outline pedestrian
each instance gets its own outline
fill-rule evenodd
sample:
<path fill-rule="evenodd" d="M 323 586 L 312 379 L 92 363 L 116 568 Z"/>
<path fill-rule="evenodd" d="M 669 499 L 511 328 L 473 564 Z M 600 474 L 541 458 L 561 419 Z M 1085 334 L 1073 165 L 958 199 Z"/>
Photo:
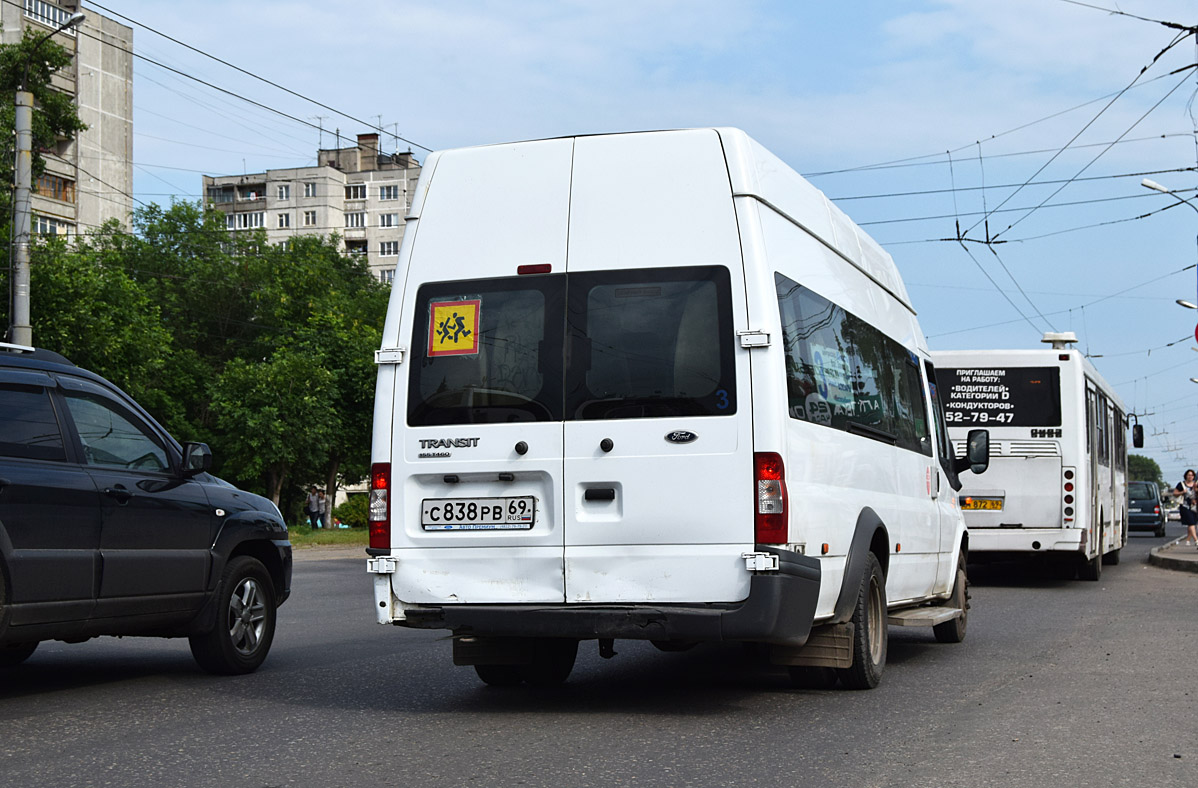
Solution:
<path fill-rule="evenodd" d="M 322 527 L 327 528 L 331 528 L 331 503 L 323 489 L 318 492 L 318 498 L 319 522 L 322 523 Z"/>
<path fill-rule="evenodd" d="M 312 485 L 306 498 L 305 509 L 305 514 L 312 529 L 320 528 L 320 502 L 316 485 Z"/>
<path fill-rule="evenodd" d="M 1192 469 L 1187 469 L 1184 474 L 1183 480 L 1173 489 L 1172 494 L 1176 497 L 1182 497 L 1182 502 L 1179 510 L 1182 523 L 1187 526 L 1187 545 L 1198 545 L 1198 481 L 1196 481 L 1196 472 Z"/>

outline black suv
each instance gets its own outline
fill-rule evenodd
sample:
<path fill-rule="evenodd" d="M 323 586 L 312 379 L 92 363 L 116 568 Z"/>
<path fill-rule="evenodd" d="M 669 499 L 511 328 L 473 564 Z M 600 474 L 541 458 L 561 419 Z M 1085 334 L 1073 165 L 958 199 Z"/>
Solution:
<path fill-rule="evenodd" d="M 146 411 L 113 384 L 52 352 L 0 343 L 0 668 L 27 660 L 42 639 L 81 642 L 98 635 L 188 637 L 193 655 L 202 668 L 212 673 L 233 674 L 253 672 L 267 656 L 274 634 L 277 608 L 289 595 L 293 560 L 286 525 L 272 501 L 240 490 L 209 474 L 212 456 L 205 443 L 178 444 Z"/>
<path fill-rule="evenodd" d="M 1152 530 L 1157 537 L 1165 537 L 1166 516 L 1162 509 L 1160 495 L 1156 483 L 1147 481 L 1130 481 L 1127 486 L 1128 498 L 1129 530 L 1145 529 Z"/>

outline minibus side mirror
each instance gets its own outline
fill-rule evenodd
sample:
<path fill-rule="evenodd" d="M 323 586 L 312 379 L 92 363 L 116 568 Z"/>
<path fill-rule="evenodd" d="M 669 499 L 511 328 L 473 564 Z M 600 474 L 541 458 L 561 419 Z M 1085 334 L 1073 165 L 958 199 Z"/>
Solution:
<path fill-rule="evenodd" d="M 966 457 L 957 459 L 955 465 L 957 474 L 969 469 L 976 474 L 981 474 L 987 470 L 989 463 L 989 431 L 983 429 L 969 430 L 966 447 Z"/>
<path fill-rule="evenodd" d="M 1134 448 L 1143 448 L 1144 442 L 1143 426 L 1139 424 L 1132 425 L 1133 443 Z"/>

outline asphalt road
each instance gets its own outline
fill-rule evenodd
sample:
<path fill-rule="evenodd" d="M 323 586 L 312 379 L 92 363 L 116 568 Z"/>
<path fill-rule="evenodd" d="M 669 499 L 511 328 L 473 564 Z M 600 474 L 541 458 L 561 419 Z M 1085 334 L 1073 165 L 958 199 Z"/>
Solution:
<path fill-rule="evenodd" d="M 376 625 L 362 553 L 305 554 L 297 560 L 293 598 L 282 608 L 273 652 L 262 669 L 249 677 L 213 678 L 198 671 L 184 641 L 101 639 L 78 645 L 44 644 L 25 666 L 0 674 L 0 786 L 574 786 L 1036 786 L 1198 786 L 1198 576 L 1149 566 L 1148 549 L 1169 540 L 1134 534 L 1119 566 L 1106 566 L 1100 582 L 1061 581 L 1034 569 L 1011 566 L 971 567 L 973 603 L 967 640 L 958 646 L 937 644 L 929 631 L 892 628 L 888 667 L 881 687 L 868 692 L 792 690 L 783 671 L 756 664 L 740 646 L 703 646 L 681 654 L 660 653 L 648 644 L 618 641 L 614 660 L 601 660 L 593 643 L 584 644 L 570 682 L 558 690 L 498 690 L 481 685 L 470 668 L 455 668 L 443 635 Z"/>

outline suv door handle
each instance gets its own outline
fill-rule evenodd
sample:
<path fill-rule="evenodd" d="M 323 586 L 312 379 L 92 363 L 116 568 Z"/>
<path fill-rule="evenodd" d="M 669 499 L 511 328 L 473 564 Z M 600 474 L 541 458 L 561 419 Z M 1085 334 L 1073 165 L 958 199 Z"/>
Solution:
<path fill-rule="evenodd" d="M 589 501 L 610 501 L 615 499 L 615 488 L 587 488 L 584 493 L 584 500 Z"/>
<path fill-rule="evenodd" d="M 123 505 L 128 503 L 132 496 L 132 492 L 121 486 L 111 487 L 105 488 L 103 492 L 110 497 L 115 499 L 118 505 Z"/>

